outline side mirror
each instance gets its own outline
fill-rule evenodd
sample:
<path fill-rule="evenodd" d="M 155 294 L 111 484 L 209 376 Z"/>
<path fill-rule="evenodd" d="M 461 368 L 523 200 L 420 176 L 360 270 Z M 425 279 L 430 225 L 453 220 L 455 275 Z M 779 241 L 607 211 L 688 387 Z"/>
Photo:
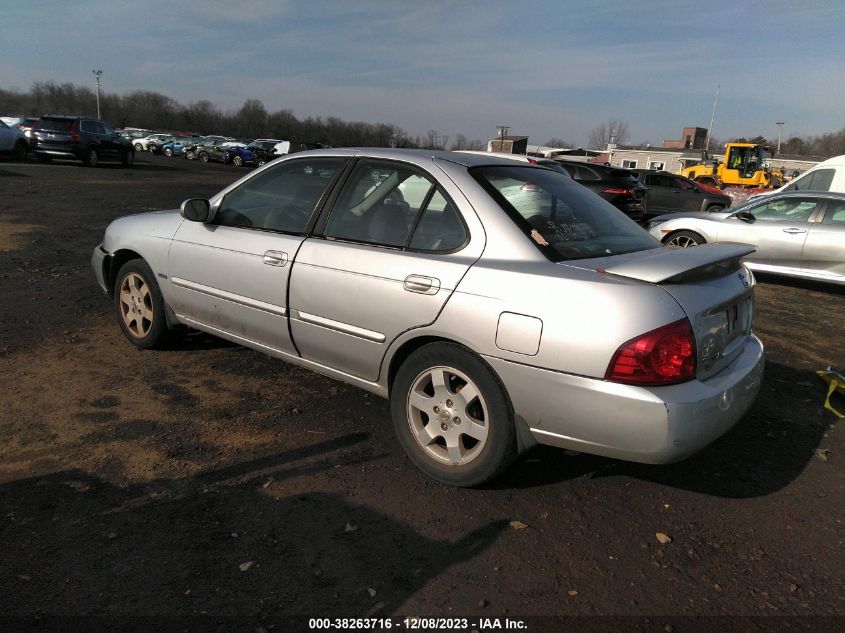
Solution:
<path fill-rule="evenodd" d="M 204 199 L 188 199 L 183 202 L 180 208 L 181 214 L 186 220 L 197 222 L 208 222 L 210 213 L 210 204 L 208 200 Z"/>
<path fill-rule="evenodd" d="M 741 211 L 736 213 L 734 217 L 741 221 L 751 224 L 755 222 L 756 220 L 755 216 L 751 213 L 746 211 Z"/>

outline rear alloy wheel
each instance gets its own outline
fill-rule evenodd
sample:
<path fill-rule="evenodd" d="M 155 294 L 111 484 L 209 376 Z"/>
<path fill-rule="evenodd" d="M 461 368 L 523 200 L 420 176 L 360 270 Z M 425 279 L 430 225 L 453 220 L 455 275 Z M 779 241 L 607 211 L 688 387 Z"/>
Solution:
<path fill-rule="evenodd" d="M 172 157 L 173 155 L 173 150 L 170 148 L 165 148 L 163 154 L 168 157 Z"/>
<path fill-rule="evenodd" d="M 692 231 L 683 230 L 672 233 L 662 241 L 667 246 L 679 248 L 685 248 L 697 246 L 705 244 L 706 240 L 699 234 Z"/>
<path fill-rule="evenodd" d="M 167 333 L 167 328 L 163 298 L 149 266 L 142 259 L 134 259 L 124 264 L 117 274 L 114 289 L 114 306 L 118 322 L 126 337 L 135 345 L 141 348 L 151 348 L 161 344 Z"/>
<path fill-rule="evenodd" d="M 26 142 L 21 140 L 16 143 L 13 149 L 12 156 L 14 160 L 18 161 L 22 161 L 26 159 L 28 151 L 28 147 Z"/>
<path fill-rule="evenodd" d="M 185 156 L 187 160 L 194 160 L 196 157 L 194 151 L 190 150 L 189 150 L 185 152 Z"/>
<path fill-rule="evenodd" d="M 98 151 L 94 148 L 89 148 L 87 153 L 83 161 L 86 166 L 91 167 L 96 167 L 98 162 Z"/>
<path fill-rule="evenodd" d="M 198 159 L 202 162 L 206 163 L 209 161 L 209 157 L 207 153 L 206 152 L 202 152 L 198 155 Z"/>
<path fill-rule="evenodd" d="M 458 345 L 447 343 L 434 343 L 416 350 L 401 366 L 391 387 L 391 412 L 398 439 L 413 463 L 426 474 L 445 483 L 458 486 L 476 486 L 496 476 L 509 465 L 516 455 L 515 429 L 512 409 L 503 387 L 491 370 L 482 360 Z"/>
<path fill-rule="evenodd" d="M 232 158 L 232 164 L 237 167 L 242 167 L 244 164 L 244 159 L 239 155 L 234 155 Z"/>

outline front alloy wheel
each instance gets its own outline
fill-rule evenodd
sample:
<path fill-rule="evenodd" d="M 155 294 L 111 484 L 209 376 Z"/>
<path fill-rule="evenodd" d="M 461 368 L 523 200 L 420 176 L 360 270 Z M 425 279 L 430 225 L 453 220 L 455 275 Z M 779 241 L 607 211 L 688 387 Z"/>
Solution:
<path fill-rule="evenodd" d="M 165 306 L 164 301 L 151 269 L 142 259 L 135 259 L 127 262 L 120 268 L 115 279 L 114 293 L 114 307 L 118 322 L 125 336 L 135 345 L 142 348 L 150 348 L 159 345 L 166 337 L 168 330 L 165 314 Z"/>
<path fill-rule="evenodd" d="M 700 235 L 692 231 L 681 230 L 671 234 L 664 240 L 664 244 L 671 247 L 680 248 L 684 248 L 693 247 L 705 244 L 706 240 Z"/>
<path fill-rule="evenodd" d="M 241 156 L 236 154 L 232 158 L 232 164 L 236 167 L 242 167 L 244 164 L 244 160 Z"/>
<path fill-rule="evenodd" d="M 91 167 L 96 167 L 98 160 L 98 151 L 94 148 L 90 148 L 87 153 L 84 160 L 84 165 Z"/>

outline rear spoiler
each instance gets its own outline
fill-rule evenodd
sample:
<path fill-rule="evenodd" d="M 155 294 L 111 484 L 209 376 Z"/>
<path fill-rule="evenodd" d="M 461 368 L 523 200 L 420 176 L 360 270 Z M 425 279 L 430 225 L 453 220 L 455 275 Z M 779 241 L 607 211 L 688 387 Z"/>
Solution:
<path fill-rule="evenodd" d="M 723 275 L 738 269 L 740 259 L 756 251 L 758 247 L 748 244 L 724 242 L 707 244 L 691 248 L 671 248 L 655 249 L 652 255 L 605 268 L 605 273 L 639 280 L 655 284 L 664 283 L 679 283 L 701 277 Z"/>

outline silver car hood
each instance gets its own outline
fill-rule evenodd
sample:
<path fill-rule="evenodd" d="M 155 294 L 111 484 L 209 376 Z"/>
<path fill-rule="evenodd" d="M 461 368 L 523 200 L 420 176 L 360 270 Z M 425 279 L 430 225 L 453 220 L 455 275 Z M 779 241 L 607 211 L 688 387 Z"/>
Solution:
<path fill-rule="evenodd" d="M 566 265 L 595 270 L 605 273 L 655 284 L 660 283 L 687 272 L 713 264 L 743 257 L 755 251 L 756 245 L 723 242 L 708 244 L 693 248 L 673 248 L 663 247 L 622 255 L 586 260 L 579 262 L 573 261 L 565 262 Z"/>

